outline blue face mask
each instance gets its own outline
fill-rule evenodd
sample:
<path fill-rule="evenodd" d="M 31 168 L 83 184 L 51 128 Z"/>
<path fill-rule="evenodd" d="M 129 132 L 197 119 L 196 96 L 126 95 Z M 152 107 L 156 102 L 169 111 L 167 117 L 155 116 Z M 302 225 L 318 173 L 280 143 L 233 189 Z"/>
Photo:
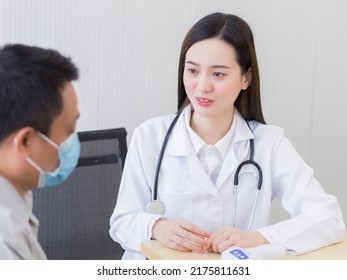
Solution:
<path fill-rule="evenodd" d="M 80 143 L 76 132 L 69 136 L 60 146 L 43 134 L 39 132 L 37 132 L 39 136 L 54 147 L 59 151 L 59 157 L 60 163 L 56 170 L 50 172 L 46 172 L 34 162 L 31 158 L 27 157 L 27 161 L 37 170 L 40 172 L 38 183 L 37 187 L 41 187 L 57 185 L 62 183 L 71 173 L 75 168 L 77 164 L 80 154 Z"/>

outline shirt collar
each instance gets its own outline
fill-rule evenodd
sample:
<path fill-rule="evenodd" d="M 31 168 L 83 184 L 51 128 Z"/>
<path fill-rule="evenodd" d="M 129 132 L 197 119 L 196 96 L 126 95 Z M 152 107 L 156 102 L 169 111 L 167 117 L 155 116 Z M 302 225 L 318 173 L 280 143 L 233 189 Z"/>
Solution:
<path fill-rule="evenodd" d="M 231 144 L 235 133 L 236 122 L 234 121 L 233 121 L 231 126 L 229 130 L 223 138 L 218 141 L 215 145 L 209 145 L 204 142 L 196 133 L 191 127 L 190 124 L 190 120 L 191 116 L 192 106 L 190 106 L 190 109 L 185 111 L 185 116 L 184 114 L 186 128 L 188 133 L 189 138 L 191 142 L 193 148 L 196 154 L 198 154 L 203 148 L 211 146 L 215 146 L 218 150 L 220 153 L 222 157 L 222 159 L 224 159 Z M 235 120 L 235 111 L 234 113 L 234 117 L 233 119 Z M 236 107 L 235 110 L 236 112 Z"/>
<path fill-rule="evenodd" d="M 166 151 L 167 154 L 173 156 L 186 156 L 189 154 L 189 150 L 187 146 L 182 144 L 182 141 L 192 141 L 189 137 L 189 133 L 188 126 L 190 129 L 190 122 L 186 122 L 190 120 L 191 110 L 191 105 L 189 104 L 183 110 L 177 122 L 175 127 L 172 132 Z M 234 116 L 231 128 L 232 132 L 232 136 L 230 136 L 232 142 L 231 145 L 254 138 L 253 132 L 257 125 L 256 121 L 249 122 L 252 129 L 252 132 L 248 127 L 247 123 L 237 109 L 234 106 Z M 170 120 L 173 120 L 174 116 L 170 116 Z M 194 147 L 193 151 L 196 152 Z M 192 142 L 192 148 L 194 144 Z M 187 127 L 187 123 L 189 124 Z"/>
<path fill-rule="evenodd" d="M 207 145 L 192 129 L 190 125 L 191 113 L 192 109 L 190 105 L 190 109 L 186 110 L 185 113 L 184 117 L 185 121 L 185 125 L 188 133 L 188 136 L 191 142 L 193 148 L 196 154 L 198 154 L 203 147 Z"/>

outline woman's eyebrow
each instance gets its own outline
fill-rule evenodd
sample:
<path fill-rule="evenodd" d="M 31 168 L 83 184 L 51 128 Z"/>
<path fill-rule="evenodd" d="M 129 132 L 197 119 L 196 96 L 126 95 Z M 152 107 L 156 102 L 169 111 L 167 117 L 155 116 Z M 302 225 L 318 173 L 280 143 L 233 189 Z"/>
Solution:
<path fill-rule="evenodd" d="M 208 68 L 220 68 L 229 69 L 232 67 L 225 65 L 213 65 Z M 199 64 L 189 60 L 190 61 L 186 61 L 186 64 L 191 64 L 195 66 L 200 66 Z"/>
<path fill-rule="evenodd" d="M 186 61 L 186 64 L 191 64 L 197 66 L 201 66 L 199 64 L 192 61 Z"/>

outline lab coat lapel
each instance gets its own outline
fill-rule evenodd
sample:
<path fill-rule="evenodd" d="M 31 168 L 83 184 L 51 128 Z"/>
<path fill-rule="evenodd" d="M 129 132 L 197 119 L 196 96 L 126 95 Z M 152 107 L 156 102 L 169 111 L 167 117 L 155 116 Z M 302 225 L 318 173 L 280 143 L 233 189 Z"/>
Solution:
<path fill-rule="evenodd" d="M 246 160 L 249 155 L 249 139 L 255 138 L 252 132 L 249 128 L 246 122 L 236 108 L 235 108 L 233 124 L 231 125 L 235 125 L 235 131 L 232 143 L 227 153 L 222 165 L 216 184 L 217 189 L 221 187 L 231 174 L 235 171 L 237 167 L 242 161 Z"/>
<path fill-rule="evenodd" d="M 172 131 L 166 150 L 166 154 L 170 156 L 187 156 L 189 155 L 188 148 L 188 144 L 186 138 L 186 131 L 184 119 L 184 112 L 182 112 L 175 126 Z"/>
<path fill-rule="evenodd" d="M 189 138 L 185 124 L 184 111 L 183 111 L 175 126 L 170 138 L 170 145 L 167 146 L 166 154 L 170 156 L 181 157 L 186 157 L 184 162 L 182 158 L 182 165 L 183 163 L 182 169 L 185 173 L 184 174 L 185 179 L 190 181 L 209 192 L 213 192 L 217 195 L 217 190 L 203 168 L 197 156 L 194 151 Z"/>

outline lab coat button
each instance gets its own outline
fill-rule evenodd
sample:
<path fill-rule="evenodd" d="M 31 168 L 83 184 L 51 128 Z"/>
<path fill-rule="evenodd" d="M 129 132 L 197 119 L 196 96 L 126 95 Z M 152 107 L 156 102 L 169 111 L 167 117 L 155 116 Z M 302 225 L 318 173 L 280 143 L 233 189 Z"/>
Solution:
<path fill-rule="evenodd" d="M 219 199 L 216 198 L 212 198 L 210 202 L 211 205 L 214 206 L 218 206 L 219 204 Z"/>

